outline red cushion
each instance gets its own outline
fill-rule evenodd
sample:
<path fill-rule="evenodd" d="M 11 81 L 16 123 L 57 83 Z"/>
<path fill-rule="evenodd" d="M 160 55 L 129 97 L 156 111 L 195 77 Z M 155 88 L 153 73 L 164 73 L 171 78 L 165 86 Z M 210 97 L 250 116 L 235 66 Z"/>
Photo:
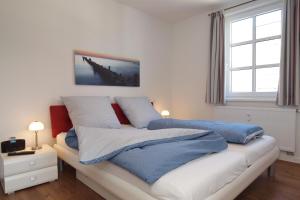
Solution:
<path fill-rule="evenodd" d="M 50 113 L 52 132 L 52 136 L 55 137 L 59 134 L 59 133 L 68 131 L 69 129 L 73 127 L 72 123 L 68 114 L 68 112 L 65 106 L 66 105 L 52 105 L 54 106 L 50 106 Z M 127 118 L 118 104 L 114 103 L 112 106 L 121 124 L 130 124 L 129 120 Z"/>
<path fill-rule="evenodd" d="M 117 116 L 117 117 L 119 120 L 121 124 L 130 124 L 129 120 L 128 119 L 121 108 L 117 103 L 113 103 L 112 106 Z"/>

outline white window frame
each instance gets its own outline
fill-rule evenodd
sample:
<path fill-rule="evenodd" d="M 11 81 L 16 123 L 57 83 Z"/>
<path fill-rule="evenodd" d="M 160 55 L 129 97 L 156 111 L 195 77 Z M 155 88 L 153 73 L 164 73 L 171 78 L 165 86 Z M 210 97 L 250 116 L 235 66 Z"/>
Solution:
<path fill-rule="evenodd" d="M 250 10 L 238 12 L 234 14 L 230 15 L 225 15 L 225 99 L 229 101 L 275 101 L 277 92 L 254 92 L 256 87 L 256 69 L 262 68 L 275 67 L 279 67 L 281 63 L 277 64 L 264 65 L 256 66 L 256 43 L 259 42 L 268 41 L 276 39 L 281 39 L 282 33 L 280 35 L 268 37 L 260 39 L 256 39 L 256 20 L 255 16 L 257 16 L 279 10 L 283 10 L 283 5 L 281 2 L 277 2 L 270 5 L 260 6 Z M 243 19 L 247 19 L 248 18 L 253 18 L 253 27 L 252 31 L 253 33 L 252 40 L 242 42 L 231 45 L 231 23 L 235 21 L 239 21 Z M 233 93 L 230 91 L 231 85 L 231 71 L 237 71 L 242 68 L 243 70 L 250 69 L 252 70 L 252 92 L 246 92 L 236 93 L 238 92 Z M 244 45 L 246 44 L 252 44 L 252 66 L 230 69 L 231 61 L 231 47 L 234 46 Z"/>

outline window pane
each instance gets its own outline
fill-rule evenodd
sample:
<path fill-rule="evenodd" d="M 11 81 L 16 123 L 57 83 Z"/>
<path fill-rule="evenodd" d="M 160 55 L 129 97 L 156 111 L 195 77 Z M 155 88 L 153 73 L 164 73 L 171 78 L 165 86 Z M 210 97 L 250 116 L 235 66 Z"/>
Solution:
<path fill-rule="evenodd" d="M 246 44 L 248 45 L 244 45 L 233 47 L 232 48 L 232 68 L 243 67 L 247 67 L 252 66 L 252 44 Z"/>
<path fill-rule="evenodd" d="M 232 71 L 232 84 L 231 89 L 232 87 L 232 92 L 252 92 L 252 70 L 243 70 L 239 71 Z"/>
<path fill-rule="evenodd" d="M 260 65 L 273 64 L 280 63 L 280 55 L 281 49 L 280 51 L 281 45 L 281 41 L 280 39 L 276 39 L 274 40 L 266 41 L 262 42 L 258 42 L 256 45 L 256 65 Z"/>
<path fill-rule="evenodd" d="M 257 69 L 256 72 L 256 91 L 259 92 L 276 92 L 278 87 L 279 77 L 279 67 L 276 67 L 272 68 L 267 68 Z"/>
<path fill-rule="evenodd" d="M 253 19 L 251 18 L 247 18 L 249 19 L 246 19 L 232 23 L 232 32 L 231 39 L 232 43 L 238 43 L 240 42 L 252 40 L 252 33 Z"/>
<path fill-rule="evenodd" d="M 261 15 L 257 16 L 256 19 L 256 37 L 257 39 L 262 38 L 279 35 L 281 35 L 281 10 L 280 10 L 278 11 L 277 11 Z"/>

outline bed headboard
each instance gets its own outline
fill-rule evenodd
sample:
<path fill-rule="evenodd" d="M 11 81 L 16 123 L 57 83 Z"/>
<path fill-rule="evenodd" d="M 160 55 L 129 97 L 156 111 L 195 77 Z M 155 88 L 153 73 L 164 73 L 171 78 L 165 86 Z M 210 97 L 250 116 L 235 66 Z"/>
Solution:
<path fill-rule="evenodd" d="M 55 138 L 59 133 L 68 131 L 69 129 L 73 127 L 72 123 L 69 116 L 68 112 L 65 106 L 66 105 L 53 105 L 51 106 L 50 107 L 50 115 L 52 131 L 52 136 Z M 118 104 L 114 103 L 113 102 L 112 106 L 121 124 L 130 124 L 129 120 L 127 118 Z"/>

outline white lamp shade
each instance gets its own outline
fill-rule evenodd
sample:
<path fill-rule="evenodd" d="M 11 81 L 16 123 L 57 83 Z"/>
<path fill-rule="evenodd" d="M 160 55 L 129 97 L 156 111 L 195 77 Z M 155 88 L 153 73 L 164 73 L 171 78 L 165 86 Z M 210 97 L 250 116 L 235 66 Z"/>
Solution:
<path fill-rule="evenodd" d="M 161 113 L 161 114 L 163 117 L 167 117 L 170 116 L 170 112 L 167 110 L 163 110 Z"/>
<path fill-rule="evenodd" d="M 30 131 L 37 131 L 44 130 L 44 124 L 43 123 L 38 121 L 33 121 L 35 122 L 31 122 L 28 128 Z"/>

